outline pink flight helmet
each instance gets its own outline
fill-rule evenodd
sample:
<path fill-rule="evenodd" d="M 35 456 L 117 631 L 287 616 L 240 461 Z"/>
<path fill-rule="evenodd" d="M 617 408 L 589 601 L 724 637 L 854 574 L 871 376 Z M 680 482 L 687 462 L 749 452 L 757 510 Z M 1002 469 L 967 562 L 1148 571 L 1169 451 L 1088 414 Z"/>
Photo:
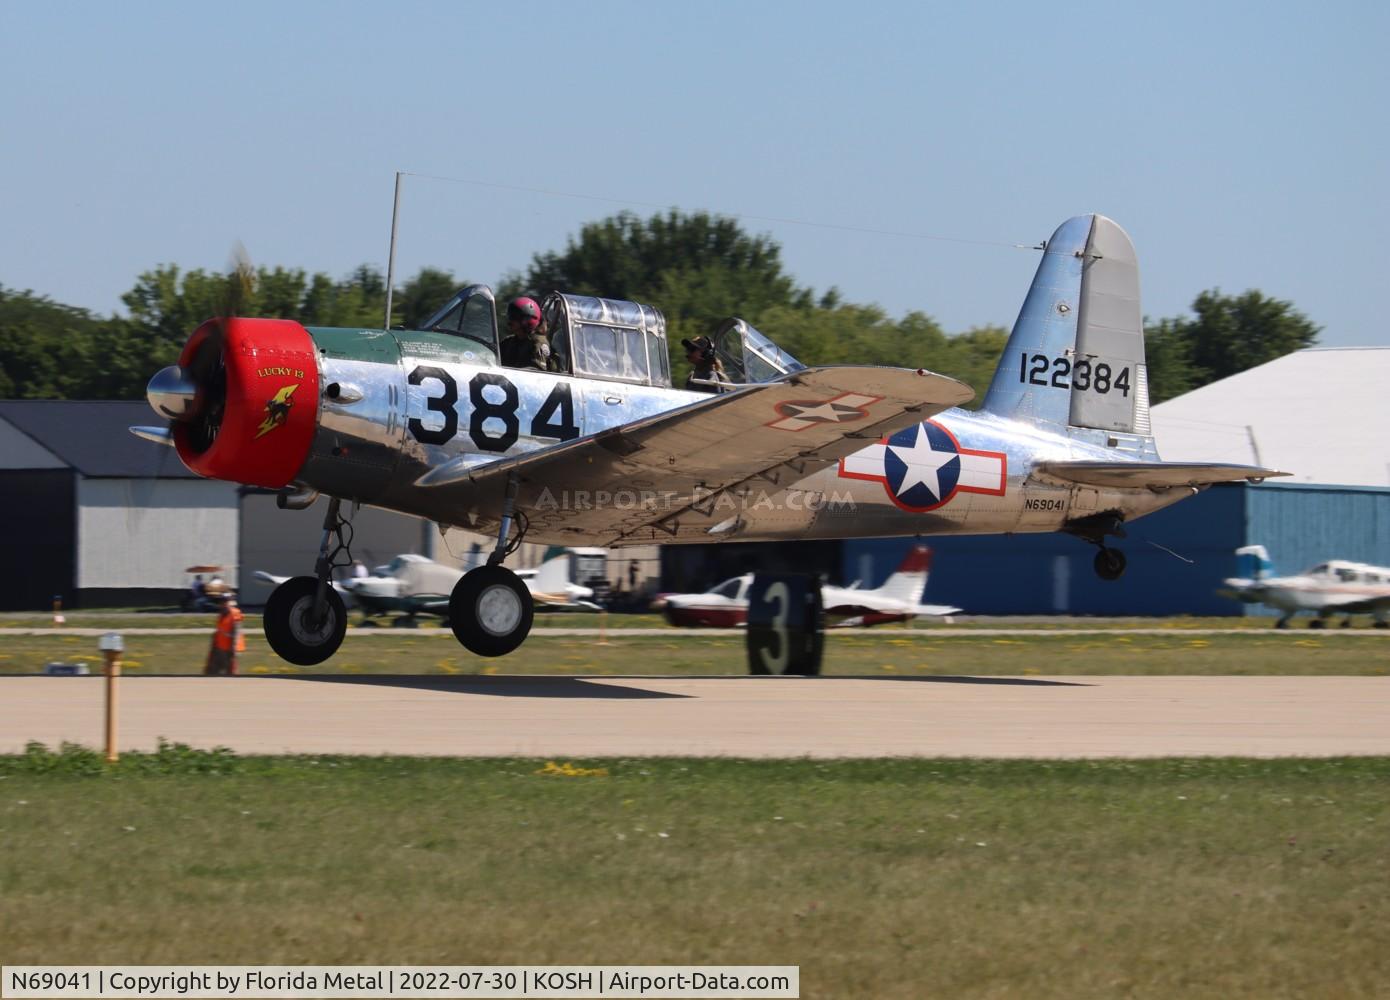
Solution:
<path fill-rule="evenodd" d="M 528 332 L 533 332 L 541 323 L 541 309 L 534 299 L 527 297 L 518 297 L 511 301 L 507 307 L 507 319 L 509 323 L 514 320 L 519 321 Z"/>

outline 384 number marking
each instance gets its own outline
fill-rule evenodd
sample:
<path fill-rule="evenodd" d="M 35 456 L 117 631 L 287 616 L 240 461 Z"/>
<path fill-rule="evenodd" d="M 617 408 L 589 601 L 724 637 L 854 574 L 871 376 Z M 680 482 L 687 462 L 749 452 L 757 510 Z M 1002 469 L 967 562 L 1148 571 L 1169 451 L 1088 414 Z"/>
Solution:
<path fill-rule="evenodd" d="M 1041 354 L 1030 355 L 1023 351 L 1020 355 L 1019 379 L 1022 383 L 1106 394 L 1113 390 L 1127 397 L 1131 387 L 1129 366 L 1123 367 L 1116 373 L 1110 365 L 1104 362 L 1094 363 L 1083 358 L 1074 362 L 1066 358 L 1051 358 Z"/>
<path fill-rule="evenodd" d="M 468 434 L 475 447 L 484 451 L 507 451 L 516 441 L 520 433 L 519 395 L 515 384 L 502 374 L 495 372 L 479 372 L 468 382 L 468 395 L 471 406 Z M 457 435 L 459 418 L 455 406 L 459 399 L 458 383 L 448 371 L 438 367 L 421 365 L 408 375 L 408 383 L 413 386 L 423 385 L 425 379 L 436 379 L 443 387 L 442 395 L 425 397 L 426 409 L 444 414 L 444 427 L 436 429 L 427 428 L 419 418 L 408 419 L 408 430 L 420 443 L 445 444 Z M 566 441 L 580 436 L 574 417 L 574 406 L 571 387 L 568 382 L 557 382 L 531 421 L 529 434 L 534 437 L 545 437 Z"/>

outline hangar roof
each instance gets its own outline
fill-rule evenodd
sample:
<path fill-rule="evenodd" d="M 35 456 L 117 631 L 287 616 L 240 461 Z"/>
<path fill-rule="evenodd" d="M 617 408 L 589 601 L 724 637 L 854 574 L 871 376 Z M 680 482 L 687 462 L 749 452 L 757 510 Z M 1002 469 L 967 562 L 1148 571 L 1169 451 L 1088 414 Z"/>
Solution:
<path fill-rule="evenodd" d="M 1309 349 L 1298 351 L 1152 407 L 1151 418 L 1158 451 L 1163 460 L 1257 464 L 1294 474 L 1280 482 L 1370 486 L 1390 486 L 1390 447 L 1384 435 L 1390 420 L 1390 347 Z"/>
<path fill-rule="evenodd" d="M 153 425 L 159 423 L 146 402 L 98 401 L 0 400 L 0 419 L 84 476 L 115 478 L 199 478 L 183 465 L 171 449 L 136 437 L 127 429 L 134 425 Z M 35 464 L 33 447 L 17 448 L 19 440 L 12 435 L 0 437 L 0 469 L 53 467 L 53 462 Z"/>

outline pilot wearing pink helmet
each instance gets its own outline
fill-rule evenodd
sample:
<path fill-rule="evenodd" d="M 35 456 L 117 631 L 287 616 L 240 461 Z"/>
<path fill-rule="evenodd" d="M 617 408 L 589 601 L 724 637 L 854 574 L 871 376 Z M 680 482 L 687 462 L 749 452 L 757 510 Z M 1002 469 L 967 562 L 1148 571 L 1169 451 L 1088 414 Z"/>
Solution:
<path fill-rule="evenodd" d="M 533 368 L 543 371 L 548 370 L 551 353 L 543 323 L 540 308 L 534 299 L 527 297 L 517 297 L 507 307 L 507 323 L 509 335 L 500 343 L 501 362 L 504 366 L 516 368 Z"/>

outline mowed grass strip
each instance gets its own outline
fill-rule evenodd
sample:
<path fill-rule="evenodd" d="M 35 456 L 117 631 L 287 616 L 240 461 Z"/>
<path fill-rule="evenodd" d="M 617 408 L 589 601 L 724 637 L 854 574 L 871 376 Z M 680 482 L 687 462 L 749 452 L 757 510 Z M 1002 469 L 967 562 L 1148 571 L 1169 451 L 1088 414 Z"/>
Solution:
<path fill-rule="evenodd" d="M 934 637 L 885 630 L 834 632 L 828 636 L 822 672 L 836 676 L 859 675 L 1390 675 L 1390 641 L 1332 633 L 1297 636 L 1252 632 L 1247 635 L 1059 635 Z M 465 651 L 451 635 L 420 635 L 409 630 L 393 629 L 349 636 L 337 654 L 323 664 L 307 668 L 290 665 L 272 653 L 261 633 L 249 630 L 240 670 L 247 674 L 337 673 L 378 674 L 425 674 L 724 675 L 748 672 L 743 638 L 682 631 L 616 638 L 602 645 L 596 637 L 548 637 L 538 630 L 516 651 L 503 658 L 479 658 Z M 48 662 L 77 662 L 98 673 L 102 662 L 95 637 L 55 636 L 7 636 L 0 633 L 0 674 L 40 674 Z M 210 635 L 153 636 L 125 636 L 124 670 L 132 675 L 201 673 L 210 643 Z"/>
<path fill-rule="evenodd" d="M 799 964 L 804 997 L 1384 997 L 1390 968 L 1390 760 L 1167 760 L 1118 762 L 617 760 L 562 761 L 320 757 L 246 758 L 169 747 L 106 767 L 90 752 L 0 758 L 0 927 L 0 959 L 6 964 L 436 964 Z"/>

